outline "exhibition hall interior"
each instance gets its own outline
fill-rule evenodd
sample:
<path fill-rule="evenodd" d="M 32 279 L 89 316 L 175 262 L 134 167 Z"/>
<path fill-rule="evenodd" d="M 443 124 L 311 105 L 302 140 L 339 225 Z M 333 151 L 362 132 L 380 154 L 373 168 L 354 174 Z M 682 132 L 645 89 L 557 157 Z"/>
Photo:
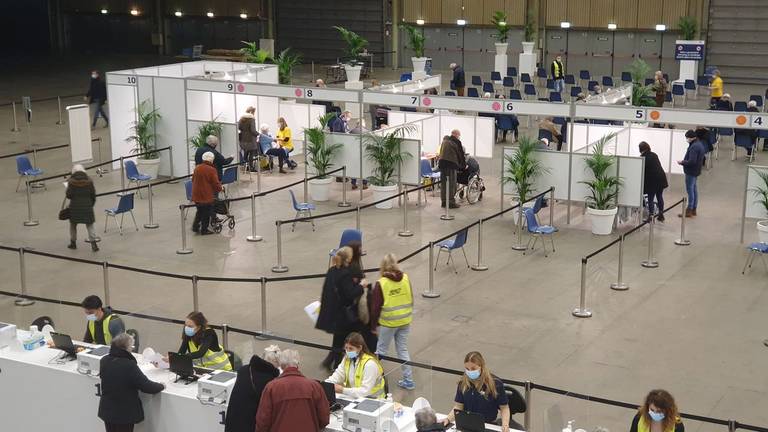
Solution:
<path fill-rule="evenodd" d="M 579 432 L 768 432 L 768 111 L 768 2 L 755 0 L 16 0 L 2 4 L 10 31 L 0 55 L 0 202 L 0 430 L 122 431 Z"/>

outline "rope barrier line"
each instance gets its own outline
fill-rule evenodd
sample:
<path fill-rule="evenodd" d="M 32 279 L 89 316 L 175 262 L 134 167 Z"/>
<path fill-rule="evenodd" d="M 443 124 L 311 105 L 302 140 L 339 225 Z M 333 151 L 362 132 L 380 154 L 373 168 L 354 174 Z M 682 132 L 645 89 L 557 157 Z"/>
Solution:
<path fill-rule="evenodd" d="M 58 98 L 65 99 L 75 98 L 76 97 L 80 98 L 84 95 L 80 94 L 76 94 L 72 95 L 58 96 L 52 97 L 48 97 L 37 99 L 31 99 L 31 102 L 43 102 L 55 100 Z M 11 106 L 13 102 L 17 102 L 17 99 L 14 99 L 10 102 L 8 102 L 0 104 L 0 107 L 9 106 Z"/>
<path fill-rule="evenodd" d="M 37 152 L 38 153 L 50 150 L 58 149 L 68 147 L 71 145 L 69 144 L 61 144 L 63 145 L 58 145 L 46 147 L 39 148 L 34 150 L 26 150 L 19 152 L 10 154 L 2 155 L 1 154 L 0 159 L 3 159 Z"/>

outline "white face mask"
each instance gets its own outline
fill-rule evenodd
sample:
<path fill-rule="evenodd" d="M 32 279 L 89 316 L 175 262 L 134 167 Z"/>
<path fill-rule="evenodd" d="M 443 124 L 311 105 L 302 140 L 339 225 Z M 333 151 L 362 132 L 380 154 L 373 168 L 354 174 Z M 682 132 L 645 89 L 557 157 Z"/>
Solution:
<path fill-rule="evenodd" d="M 93 79 L 97 79 L 98 78 L 98 74 L 91 74 L 91 78 Z"/>

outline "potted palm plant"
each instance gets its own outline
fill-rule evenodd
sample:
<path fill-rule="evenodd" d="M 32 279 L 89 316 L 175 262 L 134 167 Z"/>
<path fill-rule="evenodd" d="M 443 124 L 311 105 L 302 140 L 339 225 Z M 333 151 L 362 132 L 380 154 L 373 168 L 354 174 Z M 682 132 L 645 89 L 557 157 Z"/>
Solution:
<path fill-rule="evenodd" d="M 515 186 L 520 204 L 525 203 L 535 191 L 536 180 L 543 174 L 550 172 L 535 156 L 536 146 L 536 141 L 527 136 L 522 136 L 518 142 L 518 146 L 513 153 L 504 156 L 506 163 L 505 169 L 503 175 L 503 183 L 511 183 Z"/>
<path fill-rule="evenodd" d="M 156 145 L 155 122 L 162 117 L 157 108 L 150 109 L 150 105 L 149 100 L 143 100 L 137 108 L 137 119 L 131 128 L 133 135 L 129 136 L 125 141 L 134 143 L 134 147 L 130 152 L 137 155 L 137 164 L 139 171 L 153 178 L 157 178 L 160 164 L 159 154 L 156 150 Z"/>
<path fill-rule="evenodd" d="M 535 25 L 535 18 L 533 10 L 529 10 L 526 21 L 524 25 L 524 38 L 522 44 L 524 53 L 531 54 L 533 50 L 535 43 L 536 28 Z"/>
<path fill-rule="evenodd" d="M 749 190 L 757 197 L 755 203 L 760 204 L 763 208 L 767 216 L 768 214 L 768 172 L 757 170 L 756 172 L 762 181 L 762 184 L 754 187 Z M 761 220 L 757 222 L 757 228 L 760 242 L 768 243 L 768 220 Z"/>
<path fill-rule="evenodd" d="M 363 136 L 364 148 L 367 159 L 374 164 L 373 175 L 368 178 L 373 194 L 374 201 L 378 201 L 396 193 L 397 189 L 397 184 L 394 179 L 403 162 L 413 156 L 409 153 L 401 151 L 401 145 L 406 135 L 415 132 L 415 127 L 410 124 L 397 127 L 386 133 L 380 133 L 368 132 Z M 375 206 L 381 209 L 390 209 L 393 205 L 393 199 L 382 203 Z"/>
<path fill-rule="evenodd" d="M 427 59 L 424 55 L 425 39 L 424 32 L 408 24 L 401 24 L 401 27 L 407 32 L 408 38 L 408 44 L 406 48 L 413 50 L 415 56 L 411 58 L 413 66 L 413 77 L 416 78 L 419 76 L 426 76 L 425 69 Z"/>
<path fill-rule="evenodd" d="M 360 36 L 356 33 L 340 26 L 334 26 L 333 28 L 337 30 L 347 45 L 345 52 L 345 57 L 349 58 L 345 66 L 345 70 L 348 81 L 352 82 L 359 81 L 360 73 L 362 69 L 362 64 L 360 56 L 364 48 L 368 45 L 368 41 Z"/>
<path fill-rule="evenodd" d="M 328 201 L 330 186 L 333 180 L 327 173 L 332 165 L 334 157 L 344 145 L 340 143 L 328 143 L 325 129 L 328 123 L 335 115 L 335 113 L 328 113 L 319 117 L 320 127 L 305 128 L 304 133 L 307 144 L 307 154 L 308 162 L 312 168 L 313 173 L 319 177 L 308 181 L 310 195 L 314 201 Z"/>
<path fill-rule="evenodd" d="M 495 11 L 491 21 L 496 30 L 498 40 L 495 44 L 496 52 L 497 55 L 502 55 L 506 54 L 508 47 L 508 34 L 510 30 L 510 27 L 507 22 L 507 15 L 502 11 Z"/>
<path fill-rule="evenodd" d="M 618 196 L 619 190 L 623 182 L 621 178 L 611 173 L 616 161 L 615 156 L 604 154 L 604 146 L 617 135 L 613 133 L 605 136 L 597 141 L 591 155 L 585 159 L 586 168 L 592 173 L 594 179 L 580 182 L 588 187 L 590 195 L 586 196 L 587 212 L 590 216 L 592 227 L 592 233 L 598 235 L 610 235 L 612 231 L 614 222 L 618 209 L 616 203 Z"/>
<path fill-rule="evenodd" d="M 678 23 L 678 27 L 680 31 L 682 40 L 694 40 L 696 36 L 697 32 L 697 22 L 695 18 L 690 16 L 680 16 Z"/>
<path fill-rule="evenodd" d="M 255 63 L 262 64 L 267 62 L 270 57 L 269 52 L 260 49 L 257 42 L 240 41 L 246 46 L 240 49 L 240 51 L 243 55 L 246 62 L 251 63 Z"/>
<path fill-rule="evenodd" d="M 279 84 L 292 84 L 292 73 L 294 68 L 301 64 L 302 57 L 300 54 L 291 52 L 290 48 L 286 48 L 277 55 L 273 60 L 273 62 L 278 68 Z"/>
<path fill-rule="evenodd" d="M 632 98 L 631 103 L 635 106 L 655 106 L 654 92 L 650 85 L 645 85 L 644 82 L 645 78 L 651 73 L 651 68 L 643 59 L 635 59 L 628 68 L 628 70 L 631 76 L 633 85 L 632 90 Z"/>
<path fill-rule="evenodd" d="M 218 115 L 216 118 L 199 126 L 197 130 L 197 134 L 189 139 L 190 146 L 194 151 L 206 144 L 207 137 L 212 135 L 221 138 L 223 125 L 218 121 Z M 195 165 L 194 158 L 190 162 L 190 173 L 194 171 Z M 195 156 L 193 152 L 191 156 Z"/>

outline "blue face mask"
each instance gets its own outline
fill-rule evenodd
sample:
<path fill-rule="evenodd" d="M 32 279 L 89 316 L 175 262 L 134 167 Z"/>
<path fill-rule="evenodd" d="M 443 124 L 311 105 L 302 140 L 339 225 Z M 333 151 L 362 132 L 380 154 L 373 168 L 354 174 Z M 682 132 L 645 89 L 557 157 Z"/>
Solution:
<path fill-rule="evenodd" d="M 87 315 L 86 316 L 86 320 L 89 321 L 97 321 L 97 317 L 96 314 L 89 314 Z"/>
<path fill-rule="evenodd" d="M 482 370 L 478 369 L 476 370 L 465 370 L 465 373 L 469 379 L 473 380 L 477 380 L 481 375 L 481 371 Z"/>
<path fill-rule="evenodd" d="M 194 327 L 185 326 L 184 329 L 185 336 L 192 337 L 196 332 Z"/>
<path fill-rule="evenodd" d="M 654 422 L 659 422 L 665 419 L 665 414 L 663 413 L 658 413 L 651 410 L 648 411 L 649 415 Z"/>
<path fill-rule="evenodd" d="M 347 351 L 346 354 L 349 359 L 353 360 L 357 358 L 359 353 L 355 351 Z"/>

